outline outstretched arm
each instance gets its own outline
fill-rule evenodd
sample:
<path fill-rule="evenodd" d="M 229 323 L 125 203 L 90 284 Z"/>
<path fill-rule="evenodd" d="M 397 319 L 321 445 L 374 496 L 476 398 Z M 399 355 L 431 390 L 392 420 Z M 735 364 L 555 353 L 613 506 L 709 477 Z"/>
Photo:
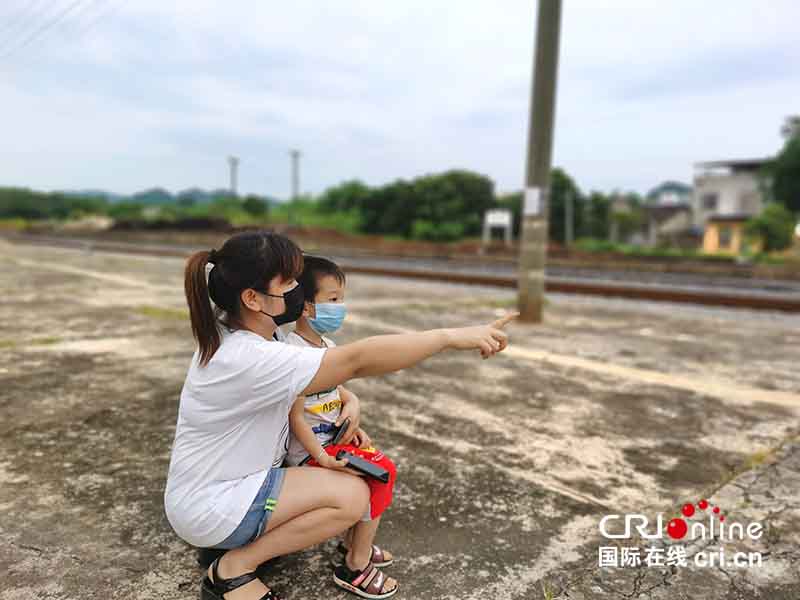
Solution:
<path fill-rule="evenodd" d="M 502 329 L 507 323 L 516 317 L 516 313 L 499 319 L 488 325 L 451 329 L 438 329 L 415 333 L 376 336 L 328 349 L 315 376 L 302 393 L 309 394 L 325 390 L 355 378 L 388 373 L 410 367 L 435 354 L 447 349 L 479 349 L 485 359 L 506 348 L 508 337 Z"/>

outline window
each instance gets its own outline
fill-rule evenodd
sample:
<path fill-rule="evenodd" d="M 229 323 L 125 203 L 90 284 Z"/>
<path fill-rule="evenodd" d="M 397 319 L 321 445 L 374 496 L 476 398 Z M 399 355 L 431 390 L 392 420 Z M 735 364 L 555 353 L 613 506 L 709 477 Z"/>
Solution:
<path fill-rule="evenodd" d="M 718 195 L 714 193 L 704 194 L 702 197 L 702 206 L 703 210 L 708 211 L 716 211 L 718 203 Z"/>
<path fill-rule="evenodd" d="M 732 238 L 733 231 L 731 226 L 719 226 L 719 248 L 728 248 L 731 246 Z"/>

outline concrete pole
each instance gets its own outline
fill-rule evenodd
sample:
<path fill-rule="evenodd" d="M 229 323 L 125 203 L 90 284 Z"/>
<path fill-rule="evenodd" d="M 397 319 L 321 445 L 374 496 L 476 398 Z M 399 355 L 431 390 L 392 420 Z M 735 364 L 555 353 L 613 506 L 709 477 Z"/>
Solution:
<path fill-rule="evenodd" d="M 658 242 L 657 227 L 657 222 L 654 213 L 651 208 L 648 212 L 648 247 L 656 247 Z"/>
<path fill-rule="evenodd" d="M 615 217 L 616 214 L 615 209 L 615 205 L 617 197 L 615 193 L 611 198 L 608 209 L 609 231 L 609 240 L 615 244 L 619 242 L 618 227 L 618 223 Z"/>
<path fill-rule="evenodd" d="M 230 173 L 230 192 L 233 197 L 237 197 L 237 182 L 239 159 L 238 157 L 230 156 L 228 158 Z"/>
<path fill-rule="evenodd" d="M 300 181 L 299 164 L 301 153 L 300 151 L 295 149 L 290 151 L 291 161 L 291 173 L 292 189 L 290 203 L 287 217 L 288 219 L 289 225 L 293 224 L 293 218 L 291 206 L 291 202 L 295 201 L 299 196 Z"/>
<path fill-rule="evenodd" d="M 298 150 L 291 150 L 290 152 L 292 163 L 292 193 L 291 200 L 296 200 L 299 195 L 299 160 L 302 153 Z"/>
<path fill-rule="evenodd" d="M 560 31 L 561 0 L 539 0 L 529 127 L 525 188 L 523 203 L 523 216 L 519 266 L 518 305 L 521 321 L 541 323 L 544 293 L 548 222 L 549 185 L 556 90 L 557 68 Z"/>

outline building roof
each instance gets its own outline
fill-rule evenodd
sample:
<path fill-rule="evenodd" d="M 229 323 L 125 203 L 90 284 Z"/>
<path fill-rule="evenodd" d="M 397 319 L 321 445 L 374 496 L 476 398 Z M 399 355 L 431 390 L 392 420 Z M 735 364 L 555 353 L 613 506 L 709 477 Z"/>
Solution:
<path fill-rule="evenodd" d="M 712 169 L 719 168 L 726 168 L 732 171 L 757 171 L 773 159 L 769 157 L 765 158 L 723 160 L 707 161 L 695 163 L 696 168 Z"/>
<path fill-rule="evenodd" d="M 664 192 L 669 193 L 674 193 L 678 195 L 688 195 L 692 189 L 689 185 L 676 181 L 665 181 L 660 184 L 649 191 L 646 197 L 649 199 L 654 199 Z"/>

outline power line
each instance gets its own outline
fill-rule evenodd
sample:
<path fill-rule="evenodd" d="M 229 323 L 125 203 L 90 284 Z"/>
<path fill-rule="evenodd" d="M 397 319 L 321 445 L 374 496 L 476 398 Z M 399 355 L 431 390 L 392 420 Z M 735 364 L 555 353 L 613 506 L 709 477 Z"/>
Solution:
<path fill-rule="evenodd" d="M 85 0 L 75 0 L 63 10 L 52 20 L 46 23 L 37 29 L 19 44 L 0 55 L 0 59 L 4 59 L 24 48 L 61 22 Z"/>

